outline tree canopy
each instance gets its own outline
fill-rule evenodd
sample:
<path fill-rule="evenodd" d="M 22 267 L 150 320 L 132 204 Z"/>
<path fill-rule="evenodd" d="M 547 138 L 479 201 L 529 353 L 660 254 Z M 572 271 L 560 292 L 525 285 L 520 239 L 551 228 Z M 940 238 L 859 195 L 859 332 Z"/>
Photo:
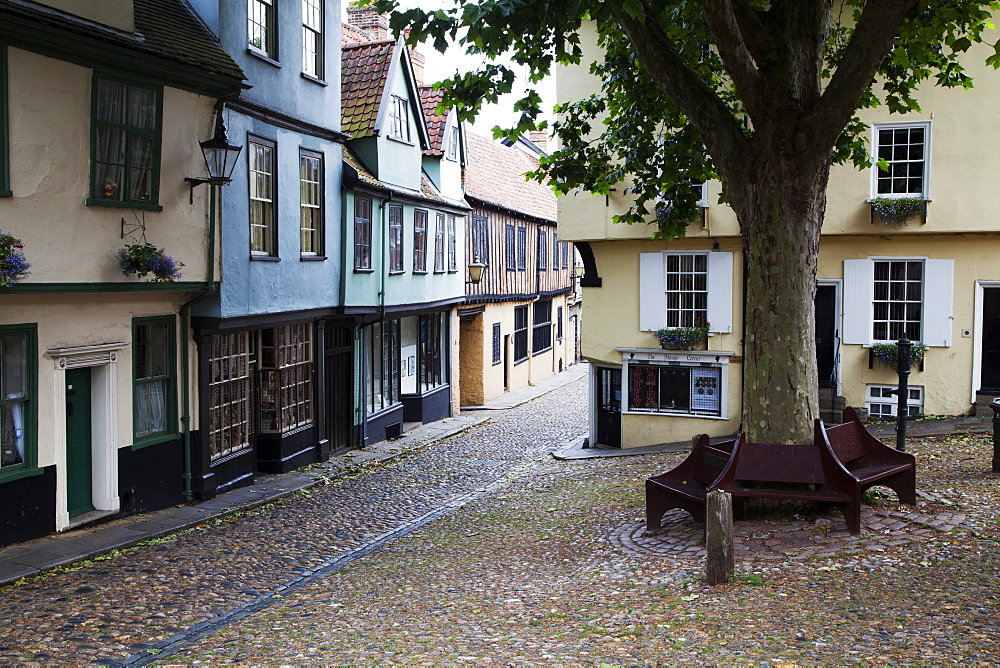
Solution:
<path fill-rule="evenodd" d="M 428 42 L 441 52 L 456 42 L 487 61 L 480 70 L 454 74 L 443 82 L 446 106 L 457 105 L 466 120 L 475 116 L 483 106 L 514 90 L 515 74 L 502 58 L 529 68 L 532 84 L 551 73 L 555 64 L 581 65 L 579 32 L 583 20 L 595 21 L 604 60 L 587 64 L 603 83 L 603 91 L 577 100 L 562 101 L 554 128 L 562 149 L 544 161 L 541 172 L 560 193 L 579 188 L 600 195 L 629 179 L 636 204 L 618 222 L 649 222 L 656 202 L 669 201 L 673 206 L 659 209 L 657 236 L 681 237 L 698 204 L 691 184 L 719 177 L 710 135 L 729 134 L 728 141 L 750 143 L 766 119 L 811 111 L 809 142 L 829 145 L 833 162 L 851 161 L 860 168 L 871 164 L 865 139 L 867 126 L 857 118 L 857 110 L 885 105 L 893 114 L 920 110 L 914 89 L 929 79 L 942 86 L 969 88 L 974 84 L 959 58 L 992 27 L 990 11 L 998 8 L 998 2 L 955 0 L 792 0 L 698 0 L 601 2 L 576 0 L 457 0 L 448 9 L 399 11 L 396 0 L 376 0 L 380 11 L 392 11 L 391 28 L 410 30 L 410 43 Z M 516 127 L 495 129 L 498 135 L 511 136 L 546 127 L 538 91 L 528 88 L 515 106 L 522 114 Z M 987 63 L 1000 66 L 1000 52 L 996 43 Z M 651 57 L 665 68 L 657 73 L 648 67 Z"/>
<path fill-rule="evenodd" d="M 626 182 L 634 205 L 617 222 L 656 222 L 654 237 L 683 237 L 688 221 L 695 219 L 697 196 L 691 185 L 716 177 L 740 224 L 746 278 L 743 417 L 752 438 L 774 442 L 808 441 L 818 408 L 813 305 L 819 242 L 831 164 L 851 161 L 866 168 L 871 162 L 859 111 L 882 105 L 895 114 L 920 110 L 917 87 L 927 82 L 966 89 L 974 85 L 962 57 L 975 43 L 985 42 L 997 2 L 976 0 L 516 0 L 455 1 L 449 9 L 394 11 L 389 24 L 394 30 L 409 29 L 412 44 L 429 40 L 441 51 L 455 41 L 487 63 L 476 72 L 457 73 L 444 82 L 444 106 L 456 105 L 466 119 L 514 87 L 514 71 L 496 61 L 504 56 L 529 69 L 534 84 L 560 64 L 586 66 L 601 80 L 601 91 L 561 103 L 554 127 L 561 149 L 542 161 L 539 171 L 559 193 L 581 190 L 602 195 Z M 539 127 L 541 97 L 529 88 L 516 105 L 522 117 L 510 135 Z M 585 63 L 579 35 L 585 21 L 594 22 L 601 50 L 595 63 Z M 381 12 L 396 9 L 396 0 L 374 0 Z M 986 62 L 1000 66 L 996 43 Z"/>

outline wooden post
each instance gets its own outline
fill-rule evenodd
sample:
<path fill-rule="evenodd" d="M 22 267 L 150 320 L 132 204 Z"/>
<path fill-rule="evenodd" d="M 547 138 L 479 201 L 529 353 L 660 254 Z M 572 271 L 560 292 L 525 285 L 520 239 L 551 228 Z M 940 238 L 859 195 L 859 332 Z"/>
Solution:
<path fill-rule="evenodd" d="M 715 585 L 727 583 L 734 572 L 733 519 L 731 494 L 720 490 L 713 490 L 706 494 L 706 574 L 708 585 Z"/>

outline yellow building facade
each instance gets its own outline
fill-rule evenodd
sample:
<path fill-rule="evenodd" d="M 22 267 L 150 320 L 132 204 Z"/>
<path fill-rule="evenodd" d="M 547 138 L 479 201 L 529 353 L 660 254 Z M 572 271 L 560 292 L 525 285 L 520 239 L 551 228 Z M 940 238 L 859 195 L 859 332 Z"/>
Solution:
<path fill-rule="evenodd" d="M 928 347 L 923 364 L 912 368 L 907 412 L 934 415 L 968 414 L 977 401 L 1000 391 L 1000 215 L 991 200 L 1000 157 L 991 148 L 1000 132 L 1000 77 L 984 65 L 987 49 L 971 49 L 967 66 L 977 81 L 974 90 L 965 91 L 926 86 L 920 90 L 921 114 L 890 115 L 884 108 L 864 111 L 872 154 L 888 159 L 888 172 L 843 165 L 832 168 L 817 271 L 817 351 L 821 389 L 821 412 L 835 401 L 868 410 L 872 416 L 895 417 L 897 399 L 887 391 L 896 386 L 897 374 L 872 354 L 873 344 L 897 341 L 904 334 Z M 613 216 L 626 212 L 630 203 L 621 187 L 606 198 L 574 193 L 559 199 L 559 237 L 587 246 L 592 257 L 584 289 L 583 355 L 592 363 L 590 442 L 629 447 L 688 441 L 696 434 L 720 435 L 733 432 L 741 421 L 743 318 L 744 311 L 742 246 L 735 214 L 719 202 L 719 183 L 705 183 L 704 219 L 688 227 L 686 239 L 651 240 L 652 228 L 612 224 Z M 661 349 L 655 330 L 669 325 L 683 309 L 671 300 L 677 285 L 697 286 L 696 311 L 712 324 L 705 351 L 669 351 Z M 925 210 L 903 224 L 887 225 L 872 209 L 873 198 L 902 197 L 926 200 Z M 577 99 L 599 89 L 599 83 L 583 67 L 560 69 L 557 88 L 560 101 Z M 593 34 L 583 37 L 594 57 Z"/>

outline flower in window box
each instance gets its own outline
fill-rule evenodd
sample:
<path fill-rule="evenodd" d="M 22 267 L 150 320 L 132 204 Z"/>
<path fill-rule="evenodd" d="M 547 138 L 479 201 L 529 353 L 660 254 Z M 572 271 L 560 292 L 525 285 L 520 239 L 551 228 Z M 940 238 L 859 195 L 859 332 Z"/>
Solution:
<path fill-rule="evenodd" d="M 122 273 L 127 276 L 135 275 L 139 278 L 144 278 L 151 274 L 150 281 L 161 283 L 173 283 L 179 281 L 181 277 L 180 267 L 186 266 L 166 255 L 164 249 L 158 249 L 150 243 L 133 241 L 118 250 L 116 255 L 121 265 Z"/>
<path fill-rule="evenodd" d="M 884 224 L 892 228 L 897 229 L 913 224 L 926 222 L 927 201 L 923 198 L 907 197 L 878 197 L 871 200 L 872 222 Z"/>
<path fill-rule="evenodd" d="M 0 231 L 0 287 L 8 287 L 14 285 L 30 274 L 29 269 L 31 265 L 27 261 L 23 251 L 24 247 L 21 240 Z"/>
<path fill-rule="evenodd" d="M 877 343 L 872 345 L 871 352 L 876 361 L 892 369 L 897 369 L 898 351 L 897 343 Z M 918 365 L 923 361 L 925 353 L 927 349 L 926 345 L 919 343 L 912 343 L 911 352 L 910 367 Z"/>
<path fill-rule="evenodd" d="M 663 349 L 693 349 L 695 345 L 704 342 L 711 326 L 704 317 L 699 316 L 692 327 L 666 328 L 658 330 L 657 336 Z"/>

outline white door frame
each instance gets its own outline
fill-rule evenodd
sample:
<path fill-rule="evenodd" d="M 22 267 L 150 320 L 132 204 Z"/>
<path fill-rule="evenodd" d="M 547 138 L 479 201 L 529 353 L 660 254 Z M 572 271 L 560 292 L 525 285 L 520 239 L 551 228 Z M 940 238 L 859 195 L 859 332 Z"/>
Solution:
<path fill-rule="evenodd" d="M 55 371 L 53 383 L 54 411 L 55 460 L 57 472 L 56 491 L 56 531 L 62 531 L 73 527 L 67 509 L 66 414 L 62 409 L 66 404 L 66 369 L 91 367 L 91 425 L 92 473 L 92 503 L 96 513 L 107 514 L 118 512 L 120 508 L 118 489 L 118 456 L 117 352 L 130 345 L 126 342 L 51 349 L 46 353 L 55 360 Z"/>
<path fill-rule="evenodd" d="M 974 302 L 973 347 L 972 377 L 970 402 L 974 404 L 977 399 L 977 393 L 981 387 L 983 327 L 984 288 L 1000 288 L 1000 280 L 977 280 L 975 289 Z"/>
<path fill-rule="evenodd" d="M 842 375 L 842 361 L 841 352 L 843 337 L 843 279 L 816 279 L 817 286 L 835 286 L 835 307 L 836 311 L 835 322 L 835 339 L 834 360 L 836 383 L 834 390 L 837 395 L 841 395 Z"/>

